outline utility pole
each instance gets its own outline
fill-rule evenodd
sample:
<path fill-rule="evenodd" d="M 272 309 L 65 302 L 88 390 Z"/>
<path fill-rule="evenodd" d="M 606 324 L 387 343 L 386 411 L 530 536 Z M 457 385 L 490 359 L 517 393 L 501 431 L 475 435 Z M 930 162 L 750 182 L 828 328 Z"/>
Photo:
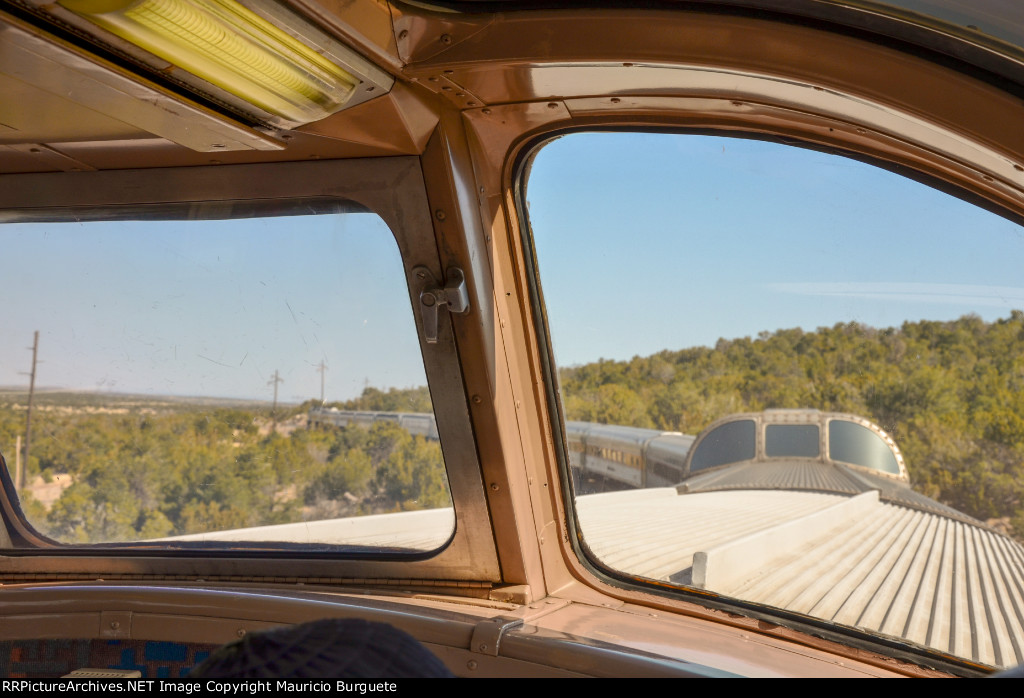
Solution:
<path fill-rule="evenodd" d="M 317 370 L 321 375 L 321 406 L 323 406 L 325 402 L 325 394 L 324 390 L 325 382 L 325 373 L 327 369 L 324 361 L 322 360 Z"/>
<path fill-rule="evenodd" d="M 278 396 L 278 384 L 283 382 L 283 379 L 279 377 L 279 372 L 275 369 L 274 377 L 267 383 L 273 385 L 274 393 L 273 403 L 271 416 L 273 424 L 276 426 L 276 408 Z"/>
<path fill-rule="evenodd" d="M 35 330 L 34 335 L 34 341 L 32 349 L 33 356 L 32 363 L 32 369 L 30 374 L 30 382 L 27 411 L 23 463 L 23 467 L 19 469 L 16 487 L 19 491 L 25 487 L 26 472 L 29 465 L 30 444 L 31 436 L 31 420 L 33 404 L 37 359 L 39 332 Z"/>

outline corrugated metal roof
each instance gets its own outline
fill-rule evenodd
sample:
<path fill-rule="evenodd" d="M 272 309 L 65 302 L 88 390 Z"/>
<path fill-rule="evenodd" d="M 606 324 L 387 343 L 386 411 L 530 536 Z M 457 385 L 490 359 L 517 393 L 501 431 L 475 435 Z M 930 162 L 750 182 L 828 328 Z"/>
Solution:
<path fill-rule="evenodd" d="M 802 539 L 772 552 L 772 563 L 734 571 L 737 582 L 726 588 L 708 588 L 721 593 L 904 639 L 992 666 L 1011 666 L 1024 661 L 1024 548 L 1015 542 L 980 526 L 888 502 L 871 502 L 857 510 L 836 508 L 837 504 L 851 499 L 848 495 L 776 490 L 734 490 L 686 494 L 669 487 L 578 497 L 577 508 L 584 537 L 593 554 L 606 565 L 633 574 L 690 586 L 693 582 L 694 556 L 707 553 L 710 566 L 716 564 L 715 552 L 741 545 L 762 546 L 764 532 L 787 526 L 803 531 Z M 822 516 L 830 510 L 850 512 L 821 525 Z"/>
<path fill-rule="evenodd" d="M 785 461 L 774 463 L 769 461 L 736 464 L 694 475 L 679 486 L 681 491 L 690 492 L 741 489 L 776 489 L 821 491 L 854 494 L 874 490 L 878 491 L 881 499 L 934 513 L 983 528 L 983 523 L 913 490 L 904 482 L 840 464 L 826 464 L 815 462 L 795 462 Z"/>

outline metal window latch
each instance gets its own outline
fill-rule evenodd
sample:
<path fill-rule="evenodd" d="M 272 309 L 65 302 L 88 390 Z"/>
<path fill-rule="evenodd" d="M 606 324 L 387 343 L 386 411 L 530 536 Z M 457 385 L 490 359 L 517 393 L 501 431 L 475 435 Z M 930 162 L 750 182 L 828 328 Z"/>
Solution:
<path fill-rule="evenodd" d="M 470 308 L 465 276 L 461 269 L 454 267 L 447 269 L 447 282 L 442 288 L 427 267 L 418 266 L 413 269 L 415 277 L 423 283 L 419 298 L 424 336 L 427 343 L 433 344 L 438 342 L 439 312 L 440 306 L 445 305 L 451 314 L 466 314 Z"/>

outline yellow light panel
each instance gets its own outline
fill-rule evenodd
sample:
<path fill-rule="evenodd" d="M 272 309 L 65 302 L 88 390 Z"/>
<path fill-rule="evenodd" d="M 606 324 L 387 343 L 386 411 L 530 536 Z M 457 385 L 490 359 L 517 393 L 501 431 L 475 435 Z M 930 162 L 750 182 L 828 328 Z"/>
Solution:
<path fill-rule="evenodd" d="M 232 0 L 59 0 L 60 5 L 174 65 L 272 114 L 299 123 L 306 123 L 323 118 L 339 109 L 349 99 L 358 83 L 358 79 L 247 8 Z"/>

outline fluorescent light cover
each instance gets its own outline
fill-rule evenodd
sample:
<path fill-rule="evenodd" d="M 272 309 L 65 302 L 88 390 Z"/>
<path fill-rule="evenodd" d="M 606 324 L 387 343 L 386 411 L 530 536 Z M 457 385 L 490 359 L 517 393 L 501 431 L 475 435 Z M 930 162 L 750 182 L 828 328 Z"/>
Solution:
<path fill-rule="evenodd" d="M 234 0 L 59 0 L 60 5 L 139 47 L 269 113 L 299 124 L 319 120 L 340 109 L 351 96 L 360 80 L 326 58 Z"/>

